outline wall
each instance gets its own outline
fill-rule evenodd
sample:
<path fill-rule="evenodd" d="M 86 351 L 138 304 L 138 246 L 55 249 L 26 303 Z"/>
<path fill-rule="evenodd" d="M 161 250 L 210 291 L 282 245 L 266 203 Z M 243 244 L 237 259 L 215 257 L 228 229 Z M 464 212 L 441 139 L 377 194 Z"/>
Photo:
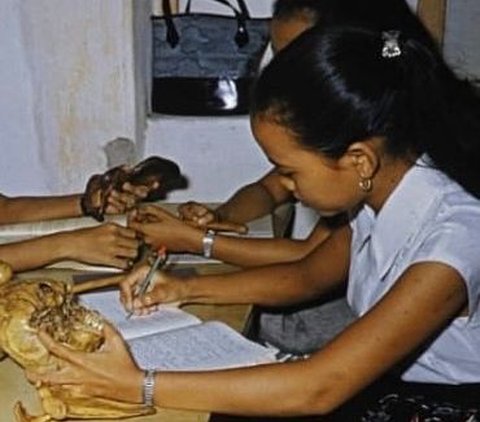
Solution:
<path fill-rule="evenodd" d="M 36 129 L 35 125 L 32 99 L 34 90 L 26 57 L 24 53 L 23 30 L 21 23 L 21 9 L 18 2 L 14 0 L 4 0 L 2 4 L 2 23 L 0 27 L 0 36 L 1 42 L 0 53 L 0 131 L 2 150 L 0 161 L 2 191 L 12 193 L 28 191 L 35 193 L 46 190 L 47 172 L 41 161 L 41 149 L 38 143 L 29 141 L 35 138 Z"/>
<path fill-rule="evenodd" d="M 451 0 L 448 2 L 447 15 L 447 24 L 445 34 L 445 43 L 444 50 L 446 58 L 456 71 L 460 74 L 480 82 L 480 50 L 479 46 L 480 38 L 480 0 Z"/>
<path fill-rule="evenodd" d="M 119 135 L 133 139 L 143 138 L 146 95 L 144 87 L 145 76 L 136 74 L 135 68 L 144 73 L 145 66 L 134 62 L 134 38 L 140 38 L 133 33 L 139 27 L 133 23 L 151 3 L 143 0 L 21 0 L 2 0 L 2 24 L 0 28 L 2 43 L 0 51 L 0 79 L 1 83 L 0 110 L 1 119 L 0 134 L 4 148 L 0 158 L 2 191 L 7 194 L 63 193 L 83 189 L 86 175 L 106 169 L 106 158 L 103 148 L 107 142 Z"/>

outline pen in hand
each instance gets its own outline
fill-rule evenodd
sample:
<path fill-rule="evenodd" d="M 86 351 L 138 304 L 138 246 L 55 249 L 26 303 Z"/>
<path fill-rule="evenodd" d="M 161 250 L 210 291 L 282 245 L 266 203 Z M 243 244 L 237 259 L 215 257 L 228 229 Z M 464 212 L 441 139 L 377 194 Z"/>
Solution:
<path fill-rule="evenodd" d="M 141 298 L 148 290 L 150 286 L 156 271 L 164 265 L 167 259 L 166 247 L 161 247 L 158 251 L 155 260 L 149 270 L 145 278 L 137 285 L 133 294 L 133 299 L 137 298 Z M 126 319 L 128 319 L 133 315 L 134 311 L 133 309 L 128 312 Z"/>

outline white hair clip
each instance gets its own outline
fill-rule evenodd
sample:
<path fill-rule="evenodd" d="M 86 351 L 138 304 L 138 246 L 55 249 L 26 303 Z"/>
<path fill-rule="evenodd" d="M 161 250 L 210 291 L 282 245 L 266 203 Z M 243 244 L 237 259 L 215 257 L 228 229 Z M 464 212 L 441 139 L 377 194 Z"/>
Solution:
<path fill-rule="evenodd" d="M 382 37 L 384 44 L 382 50 L 382 57 L 387 59 L 394 58 L 400 56 L 402 52 L 399 45 L 399 41 L 400 31 L 391 30 L 389 31 L 382 31 Z"/>

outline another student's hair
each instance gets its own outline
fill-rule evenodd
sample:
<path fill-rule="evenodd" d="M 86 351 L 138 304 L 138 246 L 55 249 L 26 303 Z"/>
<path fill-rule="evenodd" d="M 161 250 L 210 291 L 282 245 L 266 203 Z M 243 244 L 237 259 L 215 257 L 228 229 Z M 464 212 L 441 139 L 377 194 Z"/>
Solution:
<path fill-rule="evenodd" d="M 332 8 L 333 4 L 336 0 L 276 0 L 273 6 L 273 17 L 280 20 L 285 19 L 289 19 L 295 16 L 302 15 L 311 17 L 312 21 L 317 21 L 322 17 L 326 16 Z"/>
<path fill-rule="evenodd" d="M 394 28 L 401 28 L 404 32 L 421 39 L 431 47 L 435 46 L 434 42 L 425 28 L 411 10 L 405 0 L 277 0 L 273 7 L 273 17 L 277 19 L 289 19 L 294 16 L 301 15 L 310 17 L 312 21 L 321 25 L 356 25 L 382 31 Z"/>
<path fill-rule="evenodd" d="M 295 40 L 278 55 L 261 74 L 254 94 L 253 113 L 274 119 L 291 130 L 305 146 L 316 149 L 329 156 L 338 158 L 344 154 L 352 143 L 372 137 L 383 137 L 386 141 L 387 152 L 395 156 L 427 153 L 437 167 L 459 183 L 468 191 L 480 198 L 480 100 L 471 85 L 458 79 L 447 66 L 436 50 L 421 40 L 400 33 L 399 44 L 401 54 L 395 57 L 383 57 L 382 50 L 385 45 L 384 32 L 352 27 L 312 28 Z"/>
<path fill-rule="evenodd" d="M 339 0 L 331 2 L 329 8 L 329 12 L 326 16 L 328 25 L 342 25 L 367 27 L 373 30 L 386 31 L 394 28 L 401 29 L 403 33 L 415 38 L 420 39 L 431 47 L 435 45 L 433 39 L 418 18 L 412 11 L 410 7 L 405 0 Z"/>

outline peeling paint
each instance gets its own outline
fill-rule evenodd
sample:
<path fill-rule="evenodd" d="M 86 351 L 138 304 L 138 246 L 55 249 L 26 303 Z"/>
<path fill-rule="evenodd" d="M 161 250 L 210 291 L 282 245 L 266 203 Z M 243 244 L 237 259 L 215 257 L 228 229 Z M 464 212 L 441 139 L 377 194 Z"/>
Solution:
<path fill-rule="evenodd" d="M 18 43 L 20 56 L 25 56 L 28 67 L 27 73 L 31 80 L 33 92 L 30 97 L 20 99 L 30 104 L 33 111 L 34 136 L 24 140 L 22 148 L 30 144 L 38 151 L 39 161 L 46 173 L 45 193 L 65 193 L 83 189 L 84 182 L 91 173 L 105 170 L 108 161 L 103 148 L 111 139 L 121 136 L 135 139 L 137 132 L 137 120 L 146 118 L 137 114 L 134 60 L 132 9 L 141 3 L 137 0 L 101 0 L 51 0 L 47 2 L 7 0 L 18 9 L 13 13 L 20 24 L 23 39 Z"/>

